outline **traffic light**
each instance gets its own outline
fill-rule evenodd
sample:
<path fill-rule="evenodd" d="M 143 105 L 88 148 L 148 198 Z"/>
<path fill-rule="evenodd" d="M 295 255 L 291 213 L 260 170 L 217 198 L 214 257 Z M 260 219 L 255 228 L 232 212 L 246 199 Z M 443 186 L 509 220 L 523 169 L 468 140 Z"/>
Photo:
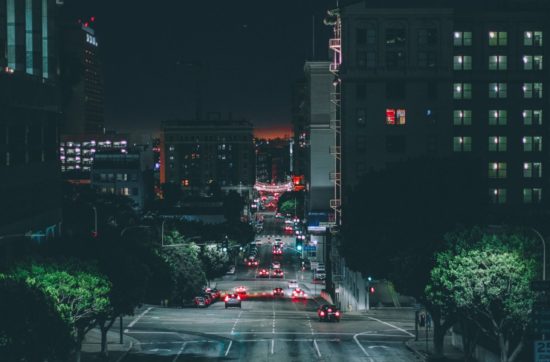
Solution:
<path fill-rule="evenodd" d="M 229 245 L 227 235 L 224 240 L 222 242 L 222 249 L 227 250 Z"/>
<path fill-rule="evenodd" d="M 296 240 L 296 248 L 298 251 L 302 251 L 303 249 L 303 239 L 302 239 L 299 237 L 297 237 Z"/>
<path fill-rule="evenodd" d="M 370 294 L 374 294 L 375 292 L 375 288 L 374 287 L 370 287 L 369 290 Z"/>

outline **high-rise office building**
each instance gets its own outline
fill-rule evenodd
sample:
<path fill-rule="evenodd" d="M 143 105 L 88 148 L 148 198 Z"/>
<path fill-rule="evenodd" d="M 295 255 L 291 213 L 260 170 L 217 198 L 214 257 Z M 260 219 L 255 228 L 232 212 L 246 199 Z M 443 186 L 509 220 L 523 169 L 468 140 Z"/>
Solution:
<path fill-rule="evenodd" d="M 550 28 L 546 16 L 550 7 L 547 2 L 535 0 L 479 1 L 424 1 L 410 2 L 395 0 L 391 1 L 363 1 L 343 7 L 340 12 L 341 36 L 331 40 L 331 47 L 341 53 L 341 60 L 333 64 L 341 80 L 342 108 L 342 180 L 344 196 L 357 185 L 361 176 L 370 170 L 381 169 L 393 162 L 422 156 L 445 157 L 451 155 L 472 155 L 485 163 L 488 201 L 498 205 L 531 205 L 540 203 L 549 191 L 549 113 L 550 97 L 549 48 L 545 38 L 550 37 Z"/>
<path fill-rule="evenodd" d="M 87 20 L 76 20 L 64 15 L 65 24 L 63 24 L 61 32 L 63 40 L 61 47 L 61 77 L 63 88 L 63 99 L 64 121 L 62 134 L 100 134 L 104 132 L 104 112 L 103 79 L 100 54 L 100 46 L 93 27 L 95 20 L 94 16 Z"/>
<path fill-rule="evenodd" d="M 0 0 L 0 180 L 0 201 L 0 235 L 10 234 L 15 236 L 25 234 L 38 238 L 50 236 L 56 233 L 61 219 L 61 190 L 58 151 L 60 113 L 59 108 L 55 21 L 57 6 L 55 0 Z"/>

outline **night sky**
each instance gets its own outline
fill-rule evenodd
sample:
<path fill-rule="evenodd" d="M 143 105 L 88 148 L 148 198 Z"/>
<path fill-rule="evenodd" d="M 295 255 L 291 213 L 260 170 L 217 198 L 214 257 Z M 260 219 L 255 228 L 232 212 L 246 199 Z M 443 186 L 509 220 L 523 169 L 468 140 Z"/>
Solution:
<path fill-rule="evenodd" d="M 234 118 L 245 118 L 253 122 L 262 135 L 278 130 L 279 134 L 290 134 L 291 94 L 293 83 L 303 75 L 303 62 L 312 59 L 312 39 L 313 15 L 316 15 L 316 59 L 326 60 L 328 56 L 327 43 L 331 31 L 322 22 L 327 9 L 335 7 L 336 0 L 224 0 L 165 0 L 143 1 L 117 0 L 66 0 L 66 9 L 74 18 L 96 16 L 95 28 L 101 49 L 105 82 L 105 106 L 107 128 L 123 131 L 153 132 L 159 130 L 160 121 L 167 119 L 191 118 L 195 115 L 197 80 L 201 85 L 204 112 L 232 113 Z M 199 68 L 189 64 L 203 64 Z"/>

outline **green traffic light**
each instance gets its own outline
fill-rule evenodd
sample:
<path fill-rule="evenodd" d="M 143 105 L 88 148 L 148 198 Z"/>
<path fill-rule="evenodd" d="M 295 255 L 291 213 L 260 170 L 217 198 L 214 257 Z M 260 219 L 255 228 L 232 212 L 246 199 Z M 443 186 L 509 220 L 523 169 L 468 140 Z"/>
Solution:
<path fill-rule="evenodd" d="M 302 246 L 300 245 L 298 245 L 297 248 L 297 250 L 301 251 L 302 250 Z"/>

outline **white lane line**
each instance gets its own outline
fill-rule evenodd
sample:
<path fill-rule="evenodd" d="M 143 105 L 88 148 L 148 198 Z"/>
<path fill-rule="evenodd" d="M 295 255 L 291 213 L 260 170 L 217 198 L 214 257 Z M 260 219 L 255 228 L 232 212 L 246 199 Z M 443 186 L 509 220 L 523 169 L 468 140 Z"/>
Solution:
<path fill-rule="evenodd" d="M 233 328 L 232 326 L 231 334 L 234 334 L 235 333 L 235 329 L 243 312 L 244 311 L 241 311 L 238 316 L 234 323 Z"/>
<path fill-rule="evenodd" d="M 154 308 L 150 307 L 149 307 L 137 317 L 129 324 L 127 329 L 131 328 L 144 316 L 150 311 Z"/>
<path fill-rule="evenodd" d="M 227 349 L 224 356 L 225 356 L 227 357 L 231 348 L 233 341 L 231 340 Z"/>
<path fill-rule="evenodd" d="M 187 344 L 187 342 L 184 342 L 181 347 L 177 354 L 172 361 L 172 362 L 176 362 L 183 352 Z"/>
<path fill-rule="evenodd" d="M 311 336 L 311 332 L 276 332 L 274 333 L 270 331 L 269 332 L 263 331 L 243 331 L 237 333 L 240 335 L 304 335 Z M 315 335 L 345 336 L 353 336 L 357 334 L 353 332 L 315 332 Z M 171 334 L 178 335 L 178 332 L 152 331 L 145 331 L 129 331 L 128 334 Z M 403 338 L 403 335 L 383 334 L 375 334 L 368 332 L 359 334 L 370 337 L 388 337 Z M 202 334 L 207 335 L 231 335 L 231 332 L 201 332 Z"/>
<path fill-rule="evenodd" d="M 274 347 L 275 341 L 273 338 L 271 341 L 271 354 L 274 354 Z"/>
<path fill-rule="evenodd" d="M 362 345 L 359 341 L 357 337 L 360 335 L 361 335 L 365 332 L 361 333 L 359 333 L 354 335 L 353 338 L 356 343 L 363 352 L 365 355 L 369 360 L 369 362 L 374 362 L 373 358 L 370 355 L 367 351 Z"/>
<path fill-rule="evenodd" d="M 392 324 L 373 317 L 367 317 L 370 318 L 370 319 L 386 325 L 391 327 L 404 333 L 412 337 L 415 337 L 415 335 L 403 329 Z"/>
<path fill-rule="evenodd" d="M 316 340 L 314 338 L 313 343 L 314 345 L 319 358 L 323 357 L 322 356 L 318 345 Z"/>

